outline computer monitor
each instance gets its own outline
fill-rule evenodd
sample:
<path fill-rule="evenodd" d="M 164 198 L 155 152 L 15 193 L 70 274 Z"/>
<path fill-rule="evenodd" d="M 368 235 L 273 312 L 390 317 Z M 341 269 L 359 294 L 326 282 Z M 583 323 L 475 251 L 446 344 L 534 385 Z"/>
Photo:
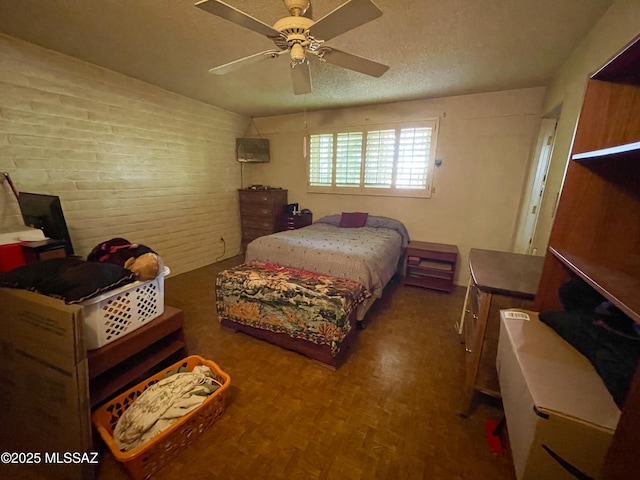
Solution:
<path fill-rule="evenodd" d="M 65 250 L 68 256 L 75 254 L 73 248 L 62 209 L 59 197 L 50 195 L 21 192 L 19 194 L 18 201 L 25 225 L 42 230 L 45 236 L 52 239 L 64 241 L 66 243 Z"/>

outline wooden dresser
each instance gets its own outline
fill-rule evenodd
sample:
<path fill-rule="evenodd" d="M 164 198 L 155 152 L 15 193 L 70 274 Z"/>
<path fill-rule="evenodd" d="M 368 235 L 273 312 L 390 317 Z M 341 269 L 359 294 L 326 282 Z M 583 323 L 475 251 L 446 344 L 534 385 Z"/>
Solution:
<path fill-rule="evenodd" d="M 466 376 L 461 413 L 465 417 L 470 413 L 474 396 L 476 392 L 496 397 L 500 397 L 496 363 L 501 309 L 514 308 L 530 309 L 537 289 L 545 257 L 471 248 L 469 256 L 470 276 L 468 289 L 458 330 L 464 333 L 464 339 L 466 354 Z"/>
<path fill-rule="evenodd" d="M 279 189 L 239 189 L 239 197 L 242 238 L 241 242 L 243 252 L 246 251 L 246 245 L 256 238 L 283 230 L 283 219 L 287 202 L 287 190 Z"/>

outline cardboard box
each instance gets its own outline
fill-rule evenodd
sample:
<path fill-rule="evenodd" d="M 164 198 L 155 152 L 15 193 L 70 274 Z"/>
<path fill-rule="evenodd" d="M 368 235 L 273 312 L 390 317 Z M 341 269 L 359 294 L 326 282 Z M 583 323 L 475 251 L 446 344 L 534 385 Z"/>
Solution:
<path fill-rule="evenodd" d="M 571 473 L 572 468 L 592 478 L 598 478 L 620 416 L 620 411 L 595 370 L 588 360 L 549 327 L 540 321 L 536 313 L 527 311 L 531 320 L 505 319 L 506 310 L 502 310 L 497 359 L 497 367 L 514 467 L 518 480 L 533 479 L 575 480 L 580 477 Z"/>
<path fill-rule="evenodd" d="M 0 468 L 6 472 L 3 478 L 45 478 L 90 479 L 94 477 L 95 464 L 89 463 L 66 462 L 65 452 L 80 453 L 92 451 L 87 358 L 82 339 L 82 307 L 68 304 L 56 299 L 22 290 L 0 288 L 0 326 L 2 333 L 0 340 L 0 451 L 31 454 L 31 463 L 25 463 L 26 457 L 17 464 L 2 464 Z"/>

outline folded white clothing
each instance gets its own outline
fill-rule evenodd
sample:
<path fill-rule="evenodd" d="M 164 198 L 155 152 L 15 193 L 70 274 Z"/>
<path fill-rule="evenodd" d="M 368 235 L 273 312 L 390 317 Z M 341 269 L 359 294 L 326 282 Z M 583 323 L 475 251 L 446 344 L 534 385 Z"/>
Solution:
<path fill-rule="evenodd" d="M 113 437 L 116 444 L 122 451 L 129 451 L 145 443 L 160 433 L 180 418 L 192 411 L 199 406 L 206 400 L 207 396 L 219 387 L 210 368 L 204 365 L 194 367 L 192 372 L 177 373 L 163 379 L 147 388 L 131 405 L 118 420 Z"/>

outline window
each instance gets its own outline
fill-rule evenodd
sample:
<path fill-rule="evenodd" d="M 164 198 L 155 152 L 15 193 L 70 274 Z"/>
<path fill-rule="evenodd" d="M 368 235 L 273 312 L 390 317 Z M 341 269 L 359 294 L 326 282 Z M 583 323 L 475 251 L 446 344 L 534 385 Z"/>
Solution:
<path fill-rule="evenodd" d="M 331 133 L 317 133 L 309 135 L 309 191 L 313 192 L 422 197 L 430 197 L 432 170 L 435 156 L 438 119 L 414 125 L 391 126 L 382 128 L 378 126 Z"/>

